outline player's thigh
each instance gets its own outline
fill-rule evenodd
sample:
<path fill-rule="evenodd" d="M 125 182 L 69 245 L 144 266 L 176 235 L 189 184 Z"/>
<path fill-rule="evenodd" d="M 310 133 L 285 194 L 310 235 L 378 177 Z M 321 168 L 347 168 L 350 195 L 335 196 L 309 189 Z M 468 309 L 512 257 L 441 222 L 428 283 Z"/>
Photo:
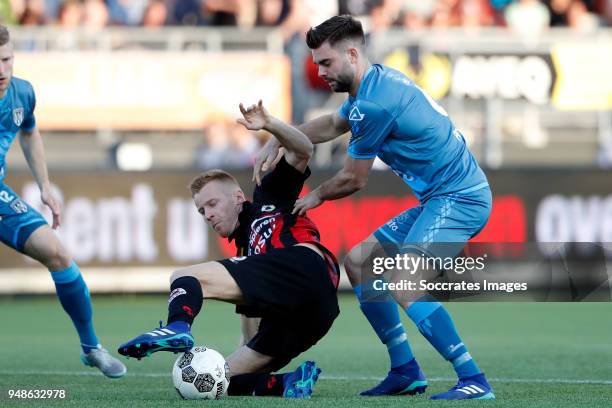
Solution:
<path fill-rule="evenodd" d="M 467 194 L 452 194 L 434 197 L 422 205 L 422 211 L 413 224 L 403 243 L 405 248 L 415 247 L 437 256 L 455 256 L 462 250 L 465 243 L 479 232 L 485 226 L 491 211 L 491 191 L 487 188 Z"/>
<path fill-rule="evenodd" d="M 364 240 L 350 250 L 344 260 L 345 269 L 353 288 L 363 282 L 364 278 L 371 274 L 373 259 L 377 257 L 394 256 L 403 242 L 421 211 L 419 206 L 405 210 L 381 226 Z"/>
<path fill-rule="evenodd" d="M 487 222 L 491 208 L 490 189 L 479 191 L 463 195 L 459 194 L 451 194 L 434 197 L 421 205 L 422 211 L 414 222 L 402 245 L 400 252 L 405 255 L 419 258 L 425 255 L 428 259 L 424 264 L 431 265 L 437 265 L 444 264 L 447 258 L 453 258 L 460 254 L 468 240 L 478 233 Z M 421 266 L 413 270 L 394 270 L 390 280 L 395 282 L 405 280 L 418 281 L 422 279 L 429 280 L 435 279 L 446 271 L 435 268 Z M 394 292 L 393 294 L 402 306 L 406 306 L 422 295 L 415 291 L 404 293 Z M 416 262 L 407 262 L 411 265 L 424 265 L 420 258 Z"/>
<path fill-rule="evenodd" d="M 234 279 L 228 271 L 225 266 L 218 262 L 214 261 L 190 266 L 176 270 L 172 275 L 170 279 L 171 283 L 177 279 L 183 277 L 188 276 L 196 278 L 201 283 L 204 298 L 221 300 L 233 303 L 241 303 L 243 300 L 242 292 Z"/>
<path fill-rule="evenodd" d="M 347 262 L 351 266 L 363 265 L 373 257 L 380 255 L 382 251 L 391 255 L 394 247 L 398 247 L 402 244 L 412 227 L 421 212 L 420 206 L 405 210 L 378 228 L 364 240 L 350 250 L 345 260 L 345 266 Z"/>
<path fill-rule="evenodd" d="M 243 305 L 248 307 L 250 315 L 255 316 L 278 315 L 293 316 L 296 310 L 300 310 L 322 299 L 336 298 L 336 289 L 328 272 L 328 266 L 321 256 L 310 248 L 295 245 L 290 247 L 274 249 L 267 253 L 243 257 L 237 257 L 218 261 L 225 266 L 240 288 L 244 299 Z"/>
<path fill-rule="evenodd" d="M 21 253 L 25 252 L 26 243 L 33 233 L 42 226 L 47 224 L 43 217 L 36 210 L 29 206 L 8 186 L 0 182 L 0 241 Z"/>
<path fill-rule="evenodd" d="M 491 199 L 490 190 L 486 188 L 479 191 L 467 194 L 451 194 L 434 197 L 421 204 L 421 211 L 414 221 L 400 248 L 400 253 L 419 258 L 423 256 L 445 259 L 457 256 L 463 249 L 468 240 L 478 233 L 485 225 L 490 214 L 491 206 Z M 443 271 L 432 268 L 418 268 L 414 270 L 393 270 L 386 279 L 391 282 L 400 282 L 404 280 L 418 281 L 422 279 L 429 280 L 436 279 Z M 395 291 L 391 294 L 404 308 L 425 294 L 417 291 Z M 408 262 L 408 264 L 415 265 L 420 262 Z"/>
<path fill-rule="evenodd" d="M 422 206 L 420 205 L 406 210 L 397 215 L 374 231 L 373 235 L 381 249 L 388 256 L 394 256 L 398 251 L 413 228 L 414 225 L 421 215 L 423 210 Z"/>
<path fill-rule="evenodd" d="M 58 237 L 52 229 L 46 223 L 33 232 L 26 241 L 23 252 L 27 255 L 47 266 L 52 271 L 62 270 L 69 267 L 72 262 L 71 256 Z"/>
<path fill-rule="evenodd" d="M 373 234 L 370 234 L 367 238 L 351 248 L 351 249 L 345 257 L 344 262 L 345 270 L 352 286 L 354 287 L 358 285 L 362 282 L 364 273 L 367 269 L 367 266 L 372 263 L 372 259 L 382 254 L 382 247 L 379 242 Z"/>
<path fill-rule="evenodd" d="M 241 315 L 241 335 L 240 346 L 247 344 L 255 335 L 257 333 L 260 322 L 260 318 L 256 317 L 248 317 L 244 315 Z"/>
<path fill-rule="evenodd" d="M 252 349 L 245 345 L 243 345 L 226 358 L 228 364 L 230 369 L 230 375 L 232 376 L 249 373 L 270 372 L 270 368 L 273 361 L 274 357 L 266 355 Z"/>
<path fill-rule="evenodd" d="M 328 313 L 320 314 L 324 311 L 319 307 L 319 311 L 305 309 L 295 316 L 304 316 L 304 319 L 289 319 L 278 316 L 264 316 L 261 320 L 259 330 L 253 339 L 246 346 L 262 355 L 273 357 L 265 369 L 273 372 L 281 369 L 301 354 L 309 349 L 319 341 L 329 330 L 338 313 Z"/>

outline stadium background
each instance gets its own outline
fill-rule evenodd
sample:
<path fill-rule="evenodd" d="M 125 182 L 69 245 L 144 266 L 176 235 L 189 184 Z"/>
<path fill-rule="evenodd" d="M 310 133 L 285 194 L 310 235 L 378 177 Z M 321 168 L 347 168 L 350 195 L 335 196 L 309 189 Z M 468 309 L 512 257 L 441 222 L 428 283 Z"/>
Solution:
<path fill-rule="evenodd" d="M 260 97 L 277 116 L 296 123 L 337 108 L 345 95 L 333 95 L 318 78 L 303 40 L 303 32 L 332 15 L 348 12 L 362 19 L 367 31 L 370 59 L 403 70 L 446 108 L 490 179 L 495 199 L 492 219 L 477 240 L 492 242 L 612 242 L 612 5 L 611 0 L 229 0 L 0 0 L 0 17 L 10 25 L 16 53 L 14 74 L 32 82 L 37 93 L 36 119 L 43 134 L 51 179 L 63 203 L 63 225 L 59 233 L 81 266 L 95 299 L 97 317 L 105 331 L 114 333 L 106 343 L 110 349 L 163 315 L 164 298 L 132 293 L 164 293 L 172 268 L 230 255 L 230 249 L 212 233 L 192 206 L 186 185 L 202 169 L 221 167 L 236 174 L 248 193 L 252 158 L 268 135 L 250 133 L 235 125 L 238 102 L 253 103 Z M 522 378 L 512 361 L 532 352 L 543 365 L 533 374 L 569 380 L 532 397 L 542 402 L 579 388 L 572 380 L 595 379 L 596 392 L 609 402 L 612 370 L 609 346 L 612 335 L 607 305 L 556 305 L 542 306 L 454 305 L 467 312 L 456 318 L 475 333 L 468 335 L 485 356 L 493 355 L 491 342 L 504 343 L 510 352 L 498 377 Z M 366 188 L 354 196 L 325 204 L 311 213 L 320 226 L 323 240 L 339 257 L 381 223 L 416 202 L 406 187 L 379 162 Z M 53 284 L 46 270 L 26 258 L 0 247 L 0 288 L 3 319 L 15 323 L 14 311 L 25 311 L 34 327 L 48 312 L 66 332 L 66 341 L 74 340 L 68 322 L 54 298 L 22 296 L 53 293 Z M 343 314 L 331 338 L 344 342 L 357 334 L 365 337 L 345 350 L 360 355 L 363 347 L 381 348 L 349 294 L 343 298 Z M 348 137 L 316 147 L 308 187 L 315 187 L 342 165 Z M 8 155 L 7 183 L 33 206 L 41 209 L 38 193 L 18 145 Z M 5 386 L 13 381 L 28 385 L 15 366 L 29 372 L 63 370 L 54 364 L 30 364 L 5 350 L 0 377 Z M 582 343 L 584 358 L 598 368 L 589 371 L 570 364 L 556 372 L 554 360 L 579 351 L 560 343 L 551 356 L 547 341 L 562 336 Z M 524 334 L 507 327 L 537 327 L 536 315 L 547 320 L 547 332 L 531 339 L 534 349 L 526 353 L 517 341 Z M 222 325 L 228 333 L 212 335 L 211 343 L 225 352 L 231 351 L 238 329 L 238 321 Z M 497 338 L 479 327 L 469 310 L 494 319 L 497 312 L 511 325 L 499 324 Z M 386 362 L 382 351 L 372 373 L 365 362 L 363 376 L 383 374 Z M 320 353 L 332 362 L 338 346 L 326 339 Z M 3 346 L 16 341 L 35 346 L 38 341 L 2 335 Z M 564 327 L 581 324 L 584 335 L 573 338 Z M 119 322 L 123 304 L 141 314 L 127 313 L 133 320 Z M 222 320 L 232 315 L 230 308 L 215 307 Z M 139 382 L 146 368 L 129 364 Z M 70 349 L 51 342 L 66 355 L 57 361 L 68 359 Z M 334 379 L 328 379 L 326 391 L 332 398 Z M 577 310 L 585 310 L 590 320 L 583 322 Z M 164 363 L 155 363 L 160 373 Z"/>

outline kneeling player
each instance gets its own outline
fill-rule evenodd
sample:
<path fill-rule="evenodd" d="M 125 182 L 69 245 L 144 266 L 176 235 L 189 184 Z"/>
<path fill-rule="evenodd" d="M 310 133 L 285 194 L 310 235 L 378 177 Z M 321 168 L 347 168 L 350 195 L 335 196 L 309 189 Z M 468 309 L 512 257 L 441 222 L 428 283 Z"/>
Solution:
<path fill-rule="evenodd" d="M 172 275 L 167 326 L 146 333 L 120 346 L 119 354 L 140 358 L 157 351 L 188 351 L 194 343 L 190 328 L 203 303 L 203 298 L 220 300 L 237 304 L 236 312 L 251 317 L 261 317 L 257 334 L 227 358 L 232 378 L 228 394 L 233 395 L 282 395 L 286 397 L 308 398 L 321 370 L 312 362 L 303 363 L 295 372 L 275 375 L 268 374 L 283 367 L 300 354 L 310 348 L 327 333 L 339 312 L 336 291 L 339 277 L 336 259 L 320 242 L 317 227 L 305 216 L 291 215 L 293 206 L 310 172 L 307 165 L 312 153 L 312 144 L 304 134 L 270 116 L 260 103 L 245 110 L 240 106 L 244 118 L 238 121 L 251 130 L 265 129 L 273 133 L 286 150 L 285 156 L 255 189 L 252 202 L 246 201 L 244 193 L 233 176 L 221 170 L 211 170 L 194 179 L 190 187 L 196 207 L 218 234 L 236 243 L 239 256 L 215 262 L 208 262 L 178 270 Z"/>

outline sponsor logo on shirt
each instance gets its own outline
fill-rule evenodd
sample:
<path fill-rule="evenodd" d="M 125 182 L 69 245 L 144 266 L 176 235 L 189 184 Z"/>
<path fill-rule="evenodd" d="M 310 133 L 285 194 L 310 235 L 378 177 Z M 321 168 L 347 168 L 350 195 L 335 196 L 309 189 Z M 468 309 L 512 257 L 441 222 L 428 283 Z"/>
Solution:
<path fill-rule="evenodd" d="M 349 121 L 359 121 L 363 120 L 365 115 L 360 112 L 357 106 L 354 106 L 351 110 L 349 114 Z"/>
<path fill-rule="evenodd" d="M 251 231 L 249 237 L 249 255 L 260 254 L 267 244 L 277 226 L 276 217 L 281 213 L 276 213 L 267 215 L 254 220 L 251 224 Z"/>
<path fill-rule="evenodd" d="M 265 205 L 261 207 L 261 211 L 264 212 L 270 212 L 274 210 L 275 210 L 276 207 L 273 205 Z"/>

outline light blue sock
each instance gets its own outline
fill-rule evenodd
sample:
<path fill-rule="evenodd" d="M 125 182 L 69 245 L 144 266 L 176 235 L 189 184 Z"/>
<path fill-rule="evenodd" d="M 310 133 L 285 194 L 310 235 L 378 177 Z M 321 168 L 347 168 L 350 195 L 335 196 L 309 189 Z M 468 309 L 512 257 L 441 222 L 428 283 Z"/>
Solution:
<path fill-rule="evenodd" d="M 397 303 L 389 296 L 382 300 L 363 300 L 362 286 L 358 285 L 353 289 L 360 303 L 361 309 L 381 341 L 387 346 L 391 364 L 391 369 L 400 366 L 414 359 L 404 328 L 400 320 L 400 316 Z"/>
<path fill-rule="evenodd" d="M 93 326 L 92 315 L 92 306 L 89 291 L 82 277 L 78 266 L 73 262 L 69 267 L 63 270 L 54 272 L 50 271 L 56 287 L 56 291 L 61 304 L 66 312 L 70 317 L 79 335 L 82 349 L 86 353 L 98 345 L 98 340 Z"/>
<path fill-rule="evenodd" d="M 460 338 L 452 319 L 442 304 L 438 302 L 417 301 L 411 304 L 406 310 L 406 312 L 410 318 L 417 326 L 420 332 L 445 359 L 451 362 L 459 378 L 461 379 L 474 376 L 481 373 L 480 369 L 472 358 L 466 347 Z"/>

